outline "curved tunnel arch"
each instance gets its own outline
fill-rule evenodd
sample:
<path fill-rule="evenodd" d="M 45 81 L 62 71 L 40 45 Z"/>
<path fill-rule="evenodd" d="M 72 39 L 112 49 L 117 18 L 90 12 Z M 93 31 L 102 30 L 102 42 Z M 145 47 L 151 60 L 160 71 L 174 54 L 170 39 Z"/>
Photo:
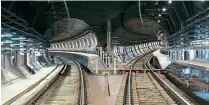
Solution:
<path fill-rule="evenodd" d="M 79 49 L 80 50 L 94 50 L 96 47 L 98 43 L 98 42 L 97 38 L 95 34 L 87 24 L 83 21 L 78 19 L 71 18 L 69 19 L 63 19 L 52 24 L 50 28 L 46 31 L 45 35 L 52 34 L 51 32 L 53 28 L 54 29 L 58 31 L 53 33 L 55 33 L 55 37 L 51 40 L 52 45 L 53 43 L 58 44 L 58 48 L 73 50 Z M 68 47 L 63 43 L 69 43 L 69 45 Z"/>
<path fill-rule="evenodd" d="M 129 20 L 124 23 L 124 26 L 120 27 L 113 32 L 113 36 L 116 37 L 118 37 L 118 39 L 120 42 L 121 43 L 128 42 L 134 44 L 145 43 L 147 39 L 153 40 L 155 41 L 159 40 L 157 38 L 157 33 L 162 30 L 164 30 L 162 26 L 153 20 L 149 19 L 143 19 L 143 27 L 142 29 L 141 22 L 140 18 L 134 18 Z M 166 31 L 161 31 L 166 35 L 167 35 Z"/>

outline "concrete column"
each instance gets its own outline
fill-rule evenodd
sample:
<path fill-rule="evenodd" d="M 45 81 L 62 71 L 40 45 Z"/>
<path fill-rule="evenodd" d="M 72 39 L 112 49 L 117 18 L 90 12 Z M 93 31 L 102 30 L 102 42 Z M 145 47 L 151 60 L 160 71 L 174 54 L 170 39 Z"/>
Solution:
<path fill-rule="evenodd" d="M 102 51 L 102 60 L 104 63 L 104 51 Z"/>
<path fill-rule="evenodd" d="M 114 74 L 116 74 L 116 64 L 117 66 L 116 62 L 116 58 L 114 58 Z"/>
<path fill-rule="evenodd" d="M 30 62 L 31 58 L 28 52 L 27 54 L 27 64 L 31 69 L 35 69 L 34 68 L 31 64 Z"/>
<path fill-rule="evenodd" d="M 178 60 L 178 57 L 179 53 L 178 55 L 179 51 L 177 49 L 175 52 L 176 60 Z"/>
<path fill-rule="evenodd" d="M 3 53 L 1 53 L 1 68 L 3 68 L 4 70 L 5 66 L 5 54 Z"/>
<path fill-rule="evenodd" d="M 25 75 L 29 73 L 29 72 L 26 67 L 25 65 L 26 65 L 24 61 L 24 57 L 25 59 L 24 55 L 20 55 L 19 53 L 15 53 L 16 63 L 17 68 Z"/>
<path fill-rule="evenodd" d="M 40 67 L 41 70 L 43 67 L 40 63 L 40 61 L 39 63 L 37 59 L 38 55 L 38 54 L 35 53 L 34 56 L 36 64 Z"/>
<path fill-rule="evenodd" d="M 35 53 L 33 53 L 34 61 L 36 65 L 39 69 L 42 69 L 42 67 L 38 61 L 37 58 L 37 54 Z"/>
<path fill-rule="evenodd" d="M 101 58 L 102 56 L 102 50 L 101 46 L 99 50 L 100 56 Z"/>
<path fill-rule="evenodd" d="M 174 55 L 172 56 L 174 56 L 174 60 L 176 60 L 176 54 L 177 56 L 176 51 L 174 51 Z"/>
<path fill-rule="evenodd" d="M 8 56 L 7 58 L 5 53 L 0 53 L 2 54 L 1 57 L 1 83 L 5 83 L 13 79 L 18 77 L 19 75 L 19 73 L 15 70 L 10 68 L 12 67 L 8 65 L 9 63 L 9 61 Z M 9 74 L 11 75 L 8 75 Z"/>
<path fill-rule="evenodd" d="M 41 69 L 36 63 L 36 61 L 35 56 L 36 58 L 35 53 L 31 53 L 31 57 L 32 55 L 31 60 L 32 61 L 30 61 L 32 65 L 33 65 L 36 70 L 40 70 Z"/>
<path fill-rule="evenodd" d="M 18 69 L 14 68 L 14 66 L 12 62 L 13 62 L 13 60 L 11 56 L 11 54 L 7 53 L 3 53 L 5 57 L 5 62 L 4 60 L 5 64 L 5 68 L 7 71 L 8 72 L 9 72 L 15 76 L 14 78 L 19 77 L 25 75 L 21 73 L 23 72 L 16 70 Z M 12 79 L 13 79 L 13 78 L 12 77 Z"/>
<path fill-rule="evenodd" d="M 47 61 L 47 65 L 50 66 L 51 66 L 51 61 L 49 60 L 47 52 L 46 51 L 43 55 L 46 61 Z"/>
<path fill-rule="evenodd" d="M 175 60 L 175 51 L 173 49 L 172 54 L 172 60 Z"/>
<path fill-rule="evenodd" d="M 105 54 L 105 63 L 107 66 L 108 68 L 108 63 L 107 65 L 108 61 L 107 63 L 108 58 L 107 60 L 107 54 Z"/>
<path fill-rule="evenodd" d="M 178 49 L 178 60 L 181 60 L 181 54 L 182 54 L 180 49 L 179 51 Z"/>
<path fill-rule="evenodd" d="M 107 20 L 107 55 L 110 55 L 111 49 L 111 22 L 108 18 Z"/>
<path fill-rule="evenodd" d="M 110 69 L 111 65 L 111 59 L 109 55 L 108 56 L 108 66 Z"/>
<path fill-rule="evenodd" d="M 170 50 L 170 58 L 173 60 L 172 56 L 173 52 L 174 51 Z"/>
<path fill-rule="evenodd" d="M 189 60 L 193 60 L 195 58 L 195 54 L 196 50 L 195 52 L 192 48 L 190 51 L 189 49 Z"/>
<path fill-rule="evenodd" d="M 184 60 L 184 55 L 185 57 L 184 52 L 184 48 L 182 51 L 182 59 L 180 60 Z"/>
<path fill-rule="evenodd" d="M 96 58 L 96 74 L 98 74 L 98 58 Z"/>
<path fill-rule="evenodd" d="M 183 51 L 181 50 L 179 50 L 179 60 L 184 60 L 182 59 L 183 53 Z"/>

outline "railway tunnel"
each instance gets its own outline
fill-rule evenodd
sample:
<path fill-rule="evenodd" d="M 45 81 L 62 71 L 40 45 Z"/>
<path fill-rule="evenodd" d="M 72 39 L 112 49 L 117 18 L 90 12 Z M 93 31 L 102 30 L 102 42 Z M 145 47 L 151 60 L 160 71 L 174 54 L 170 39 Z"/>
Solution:
<path fill-rule="evenodd" d="M 204 0 L 194 1 L 182 1 L 168 0 L 160 1 L 156 0 L 148 1 L 139 0 L 129 1 L 62 1 L 1 1 L 1 103 L 4 105 L 209 105 L 209 65 L 209 2 Z"/>

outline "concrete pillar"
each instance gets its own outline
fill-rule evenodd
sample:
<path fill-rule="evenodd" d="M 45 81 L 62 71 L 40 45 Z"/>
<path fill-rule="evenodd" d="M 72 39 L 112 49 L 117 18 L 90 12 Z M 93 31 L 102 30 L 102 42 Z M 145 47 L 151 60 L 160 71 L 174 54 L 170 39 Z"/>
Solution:
<path fill-rule="evenodd" d="M 192 48 L 190 51 L 189 49 L 189 60 L 193 60 L 195 58 L 195 54 L 196 50 L 195 52 Z"/>
<path fill-rule="evenodd" d="M 35 69 L 34 68 L 31 64 L 31 62 L 30 62 L 32 57 L 30 57 L 29 53 L 26 54 L 27 56 L 26 55 L 27 59 L 27 64 L 31 69 Z"/>
<path fill-rule="evenodd" d="M 173 60 L 175 60 L 175 53 L 174 49 L 172 54 Z"/>
<path fill-rule="evenodd" d="M 109 55 L 107 56 L 108 58 L 108 66 L 110 69 L 111 65 L 111 59 Z"/>
<path fill-rule="evenodd" d="M 98 58 L 96 58 L 96 74 L 98 74 Z"/>
<path fill-rule="evenodd" d="M 116 64 L 117 66 L 116 62 L 116 58 L 114 58 L 114 74 L 116 74 Z"/>
<path fill-rule="evenodd" d="M 40 67 L 41 70 L 43 67 L 40 63 L 39 61 L 38 63 L 37 57 L 40 55 L 38 51 L 38 55 L 37 53 L 34 54 L 35 58 L 34 56 L 36 64 Z"/>
<path fill-rule="evenodd" d="M 17 68 L 25 75 L 29 73 L 29 72 L 26 67 L 25 65 L 26 65 L 24 61 L 24 57 L 25 59 L 24 55 L 20 55 L 20 53 L 15 53 L 16 63 Z"/>
<path fill-rule="evenodd" d="M 102 47 L 99 48 L 100 57 L 102 57 Z"/>
<path fill-rule="evenodd" d="M 108 67 L 108 61 L 107 63 L 108 58 L 107 60 L 107 54 L 105 54 L 105 63 Z"/>
<path fill-rule="evenodd" d="M 42 69 L 43 68 L 40 64 L 37 59 L 37 54 L 35 52 L 34 54 L 33 58 L 34 56 L 34 61 L 37 67 L 38 65 L 39 69 Z"/>
<path fill-rule="evenodd" d="M 105 62 L 104 59 L 104 51 L 102 51 L 102 61 Z"/>
<path fill-rule="evenodd" d="M 176 60 L 176 57 L 177 55 L 175 50 L 173 56 L 174 56 L 174 60 Z"/>
<path fill-rule="evenodd" d="M 3 68 L 4 70 L 5 66 L 5 54 L 3 52 L 1 55 L 1 68 Z"/>
<path fill-rule="evenodd" d="M 31 54 L 31 60 L 30 61 L 32 65 L 33 65 L 36 70 L 40 70 L 41 69 L 36 63 L 35 57 L 36 57 L 34 52 L 32 53 Z"/>
<path fill-rule="evenodd" d="M 179 50 L 179 60 L 182 60 L 182 50 Z"/>
<path fill-rule="evenodd" d="M 107 54 L 110 55 L 111 49 L 111 22 L 108 18 L 107 20 Z"/>
<path fill-rule="evenodd" d="M 182 53 L 181 50 L 178 50 L 178 60 L 181 60 Z"/>
<path fill-rule="evenodd" d="M 9 72 L 15 76 L 14 78 L 19 77 L 25 75 L 21 73 L 23 72 L 18 71 L 15 67 L 14 69 L 13 60 L 13 58 L 12 58 L 10 53 L 3 53 L 3 54 L 5 57 L 5 62 L 4 60 L 5 64 L 5 68 L 7 71 L 8 72 Z M 12 79 L 13 79 L 13 78 L 12 77 Z"/>
<path fill-rule="evenodd" d="M 179 60 L 179 52 L 180 51 L 176 50 L 176 54 L 175 57 L 176 55 L 176 60 Z"/>
<path fill-rule="evenodd" d="M 182 56 L 181 60 L 184 60 L 184 55 L 185 57 L 184 52 L 184 48 L 182 51 Z"/>

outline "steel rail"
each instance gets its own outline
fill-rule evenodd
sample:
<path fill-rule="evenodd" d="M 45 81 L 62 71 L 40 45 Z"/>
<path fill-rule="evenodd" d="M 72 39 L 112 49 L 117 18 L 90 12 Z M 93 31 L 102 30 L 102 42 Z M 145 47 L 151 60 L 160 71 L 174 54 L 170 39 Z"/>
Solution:
<path fill-rule="evenodd" d="M 129 70 L 128 78 L 126 79 L 129 79 L 125 82 L 127 82 L 126 85 L 127 83 L 126 88 L 128 90 L 124 90 L 124 92 L 127 91 L 127 95 L 124 94 L 124 96 L 126 96 L 124 101 L 123 104 L 126 105 L 126 103 L 129 105 L 133 105 L 133 97 L 132 93 L 133 95 L 132 90 L 132 71 L 134 67 L 138 60 L 139 60 L 148 54 L 152 52 L 153 51 L 150 52 L 145 54 L 138 57 L 137 56 L 138 59 L 133 60 L 133 64 L 131 66 Z"/>
<path fill-rule="evenodd" d="M 75 104 L 80 105 L 88 105 L 88 101 L 86 84 L 84 72 L 82 70 L 79 63 L 75 61 L 72 62 L 77 66 L 77 67 L 79 70 L 79 76 L 80 80 L 79 81 L 79 87 L 78 87 L 79 89 L 77 103 Z M 37 102 L 40 103 L 39 101 L 41 98 L 45 98 L 42 100 L 41 101 L 41 102 L 45 102 L 44 101 L 49 95 L 53 90 L 53 89 L 51 89 L 48 91 L 49 87 L 50 89 L 51 87 L 53 85 L 56 85 L 52 87 L 52 88 L 56 88 L 54 87 L 60 82 L 56 82 L 56 81 L 60 81 L 63 79 L 61 78 L 58 79 L 58 80 L 55 78 L 58 78 L 57 76 L 51 80 L 50 84 L 48 84 L 47 83 L 47 87 L 42 89 L 40 90 L 42 91 L 37 92 L 33 97 L 29 99 L 30 100 L 26 102 L 27 105 L 32 104 L 36 104 Z M 63 75 L 62 74 L 64 73 L 67 66 L 65 66 L 64 65 L 63 70 L 61 70 L 59 74 Z M 46 95 L 48 96 L 41 97 L 47 92 L 49 93 Z M 76 99 L 74 98 L 73 104 Z M 50 87 L 49 85 L 50 85 L 51 85 Z"/>
<path fill-rule="evenodd" d="M 152 57 L 151 55 L 147 60 L 146 62 L 146 66 L 150 71 L 152 76 L 156 79 L 157 83 L 161 85 L 164 90 L 167 90 L 168 93 L 172 94 L 172 95 L 176 101 L 174 102 L 179 103 L 183 105 L 195 105 L 181 96 L 173 89 L 163 80 L 154 72 L 153 67 L 152 69 L 149 62 Z M 129 82 L 127 86 L 129 87 L 128 90 L 127 96 L 126 97 L 127 99 L 125 103 L 128 103 L 128 105 L 132 105 L 134 103 L 132 103 L 133 101 L 131 97 L 132 93 L 130 92 L 132 92 L 130 86 L 131 88 L 131 79 L 130 77 L 132 76 L 131 71 L 132 73 L 132 70 L 136 64 L 138 60 L 139 61 L 142 58 L 148 54 L 149 53 L 145 54 L 139 57 L 136 60 L 132 61 L 133 63 L 131 67 L 128 76 L 129 74 L 129 78 L 128 79 L 130 79 L 126 82 Z M 166 103 L 169 103 L 167 99 L 165 98 L 164 98 Z M 162 95 L 164 94 L 159 91 L 160 94 Z M 158 88 L 157 90 L 159 90 Z M 163 97 L 165 96 L 161 96 Z"/>
<path fill-rule="evenodd" d="M 13 103 L 25 94 L 30 91 L 43 81 L 45 79 L 53 72 L 57 69 L 58 65 L 51 71 L 51 72 L 37 82 L 26 89 L 22 92 L 17 95 L 9 100 L 2 105 L 8 105 Z M 28 103 L 29 102 L 32 100 L 33 100 L 33 98 L 31 99 L 28 99 Z M 64 66 L 63 65 L 63 67 L 64 67 Z M 63 69 L 63 68 L 62 67 L 62 69 Z M 27 103 L 27 105 L 28 105 L 28 104 Z"/>
<path fill-rule="evenodd" d="M 170 87 L 164 80 L 155 73 L 152 67 L 151 67 L 149 62 L 152 57 L 153 56 L 149 57 L 149 58 L 146 63 L 146 66 L 150 69 L 151 73 L 158 81 L 158 83 L 161 82 L 159 83 L 164 85 L 160 85 L 165 89 L 166 88 L 171 94 L 172 92 L 172 97 L 173 95 L 175 99 L 183 105 L 194 105 L 186 100 L 176 92 L 175 91 L 175 90 Z"/>
<path fill-rule="evenodd" d="M 80 87 L 78 100 L 78 105 L 84 105 L 84 80 L 83 73 L 78 63 L 79 62 L 74 61 L 77 66 L 78 67 L 80 72 L 79 71 L 80 75 L 80 84 L 79 89 Z"/>
<path fill-rule="evenodd" d="M 41 97 L 43 93 L 47 92 L 47 88 L 48 90 L 54 83 L 58 81 L 58 82 L 63 78 L 59 78 L 58 75 L 56 76 L 51 80 L 50 81 L 50 82 L 43 87 L 46 87 L 42 89 L 36 93 L 31 97 L 24 103 L 22 104 L 27 105 L 35 104 L 37 101 L 38 99 L 39 101 L 40 95 Z M 64 67 L 63 65 L 62 71 L 61 69 L 60 73 L 57 74 L 59 74 L 66 70 L 67 66 L 67 65 L 66 63 Z M 48 91 L 51 92 L 51 91 L 52 90 Z"/>
<path fill-rule="evenodd" d="M 85 82 L 88 82 L 84 79 L 86 79 L 85 76 L 85 74 L 82 69 L 81 66 L 77 61 L 73 60 L 72 60 L 77 67 L 78 67 L 80 75 L 79 91 L 79 95 L 77 101 L 78 103 L 76 104 L 81 105 L 88 105 L 88 100 L 89 102 L 88 98 L 87 85 L 86 87 L 87 83 Z M 65 57 L 64 59 L 66 59 Z"/>

